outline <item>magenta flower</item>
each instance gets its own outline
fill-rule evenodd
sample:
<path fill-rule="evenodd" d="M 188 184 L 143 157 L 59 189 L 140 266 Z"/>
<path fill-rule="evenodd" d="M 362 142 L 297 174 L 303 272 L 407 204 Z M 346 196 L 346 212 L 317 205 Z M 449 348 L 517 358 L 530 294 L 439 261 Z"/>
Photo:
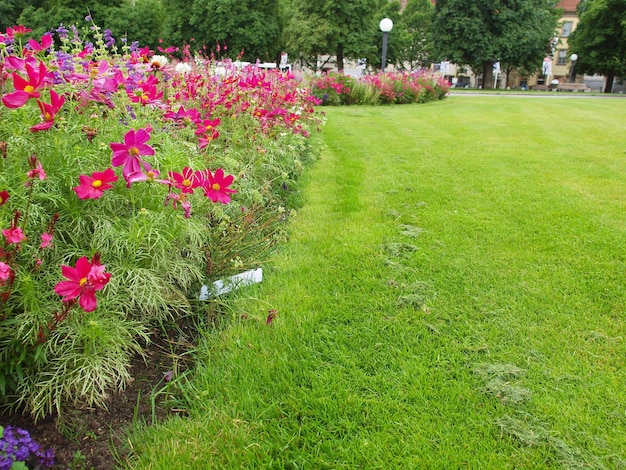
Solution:
<path fill-rule="evenodd" d="M 42 181 L 46 179 L 47 177 L 46 173 L 43 168 L 40 161 L 34 156 L 30 156 L 29 159 L 29 165 L 31 169 L 27 173 L 27 177 L 33 180 L 38 178 Z M 27 182 L 27 186 L 30 184 Z"/>
<path fill-rule="evenodd" d="M 2 230 L 2 233 L 5 238 L 7 244 L 18 244 L 22 241 L 26 239 L 26 237 L 23 232 L 21 228 L 14 226 L 10 228 Z"/>
<path fill-rule="evenodd" d="M 80 185 L 73 188 L 77 195 L 81 199 L 97 199 L 101 197 L 104 191 L 113 187 L 112 183 L 118 180 L 117 176 L 111 168 L 107 168 L 104 172 L 93 172 L 91 176 L 85 175 L 79 175 Z"/>
<path fill-rule="evenodd" d="M 46 85 L 47 81 L 52 77 L 43 62 L 39 62 L 38 68 L 33 67 L 30 63 L 25 63 L 25 68 L 28 78 L 27 80 L 14 72 L 12 74 L 15 91 L 11 93 L 7 94 L 2 97 L 2 101 L 5 106 L 12 109 L 19 108 L 25 104 L 31 98 L 39 98 L 40 95 L 39 90 Z"/>
<path fill-rule="evenodd" d="M 167 180 L 157 179 L 160 173 L 157 169 L 153 169 L 147 162 L 142 162 L 144 167 L 143 171 L 136 173 L 125 175 L 125 179 L 127 182 L 127 187 L 131 187 L 132 184 L 136 182 L 141 182 L 145 181 L 150 182 L 158 182 L 164 184 L 171 184 L 171 182 Z"/>
<path fill-rule="evenodd" d="M 62 302 L 69 302 L 74 300 L 80 296 L 79 304 L 85 312 L 91 312 L 97 308 L 97 300 L 94 293 L 103 289 L 110 280 L 111 274 L 105 272 L 105 266 L 100 264 L 100 258 L 97 252 L 93 257 L 91 262 L 84 256 L 77 260 L 75 267 L 61 265 L 62 273 L 68 280 L 59 282 L 54 289 L 56 293 L 62 296 Z"/>
<path fill-rule="evenodd" d="M 2 262 L 0 262 L 0 285 L 4 285 L 5 281 L 9 279 L 11 275 L 11 270 L 10 266 L 6 263 Z"/>
<path fill-rule="evenodd" d="M 187 195 L 183 193 L 184 194 L 169 193 L 166 197 L 165 202 L 165 206 L 168 206 L 169 201 L 172 200 L 172 204 L 174 209 L 178 208 L 179 203 L 183 209 L 185 213 L 185 218 L 189 218 L 191 209 L 191 203 L 188 199 Z"/>
<path fill-rule="evenodd" d="M 132 129 L 125 134 L 124 143 L 111 142 L 110 146 L 113 151 L 112 162 L 113 166 L 123 166 L 123 173 L 124 177 L 136 173 L 141 172 L 142 161 L 140 156 L 145 155 L 155 155 L 154 149 L 145 143 L 150 139 L 149 132 L 145 129 L 132 130 Z"/>
<path fill-rule="evenodd" d="M 42 102 L 41 100 L 37 100 L 37 103 L 40 109 L 43 122 L 31 127 L 30 131 L 34 132 L 46 130 L 54 125 L 54 118 L 65 102 L 65 98 L 63 95 L 59 96 L 54 90 L 50 90 L 50 96 L 51 102 L 50 104 Z"/>
<path fill-rule="evenodd" d="M 50 246 L 52 242 L 53 236 L 52 234 L 45 232 L 41 234 L 41 239 L 42 241 L 39 248 L 44 249 Z"/>
<path fill-rule="evenodd" d="M 235 178 L 231 175 L 225 176 L 223 171 L 220 167 L 213 175 L 210 170 L 206 170 L 206 177 L 203 183 L 204 194 L 214 202 L 220 202 L 223 204 L 229 203 L 231 199 L 229 194 L 238 192 L 228 188 L 232 183 Z"/>
<path fill-rule="evenodd" d="M 190 167 L 185 167 L 182 171 L 182 173 L 172 172 L 168 173 L 174 187 L 180 189 L 182 193 L 187 194 L 193 193 L 195 188 L 202 185 L 202 181 L 198 177 L 199 173 L 193 171 Z"/>

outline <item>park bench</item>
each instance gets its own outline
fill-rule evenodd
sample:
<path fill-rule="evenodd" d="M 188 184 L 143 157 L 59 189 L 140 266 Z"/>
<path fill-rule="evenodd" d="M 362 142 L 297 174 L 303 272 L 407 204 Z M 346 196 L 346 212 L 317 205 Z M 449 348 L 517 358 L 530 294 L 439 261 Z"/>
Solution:
<path fill-rule="evenodd" d="M 586 84 L 582 83 L 559 83 L 557 89 L 557 91 L 561 91 L 582 92 L 588 92 L 592 89 Z"/>

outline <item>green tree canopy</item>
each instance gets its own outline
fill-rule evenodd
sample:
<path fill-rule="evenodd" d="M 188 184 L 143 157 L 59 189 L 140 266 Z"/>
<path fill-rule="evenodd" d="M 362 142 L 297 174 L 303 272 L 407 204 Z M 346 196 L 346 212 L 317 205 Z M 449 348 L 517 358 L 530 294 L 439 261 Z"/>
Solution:
<path fill-rule="evenodd" d="M 559 15 L 553 0 L 437 0 L 432 27 L 434 46 L 438 60 L 447 59 L 454 63 L 471 66 L 474 71 L 483 74 L 483 87 L 490 89 L 493 85 L 493 63 L 499 61 L 510 67 L 523 67 L 528 70 L 538 69 L 556 29 Z"/>
<path fill-rule="evenodd" d="M 301 55 L 315 56 L 324 54 L 337 55 L 337 68 L 342 71 L 344 57 L 355 58 L 365 57 L 372 47 L 371 36 L 374 14 L 381 4 L 380 0 L 293 0 L 289 7 L 289 19 L 285 29 L 285 38 L 289 51 Z"/>
<path fill-rule="evenodd" d="M 605 92 L 611 93 L 613 81 L 616 76 L 626 76 L 626 3 L 622 0 L 582 0 L 578 7 L 578 11 L 580 22 L 568 39 L 569 51 L 578 55 L 576 66 L 578 72 L 603 75 L 606 77 Z"/>
<path fill-rule="evenodd" d="M 279 55 L 281 48 L 281 3 L 277 0 L 163 0 L 164 10 L 168 12 L 164 24 L 164 38 L 169 44 L 181 45 L 185 43 L 195 44 L 195 48 L 209 54 L 213 52 L 222 57 L 236 57 L 243 51 L 243 58 L 250 61 L 275 61 Z"/>
<path fill-rule="evenodd" d="M 433 12 L 433 6 L 431 0 L 410 0 L 403 11 L 399 20 L 399 29 L 402 33 L 402 49 L 397 60 L 399 65 L 405 64 L 411 70 L 421 66 L 427 66 L 430 62 L 430 54 L 432 47 L 432 39 L 430 29 Z"/>
<path fill-rule="evenodd" d="M 124 0 L 123 4 L 119 7 L 109 8 L 105 22 L 106 28 L 110 29 L 114 38 L 119 39 L 125 36 L 128 41 L 138 41 L 141 46 L 147 46 L 154 50 L 159 44 L 159 40 L 162 36 L 162 31 L 164 16 L 162 5 L 160 0 Z"/>
<path fill-rule="evenodd" d="M 106 27 L 106 23 L 110 9 L 120 7 L 122 0 L 105 0 L 91 1 L 87 3 L 81 0 L 44 0 L 37 2 L 29 2 L 29 6 L 24 9 L 20 15 L 19 22 L 28 27 L 33 29 L 33 36 L 40 36 L 47 31 L 51 31 L 57 28 L 60 24 L 69 25 L 87 26 L 85 19 L 86 15 L 91 15 L 95 22 L 102 27 Z"/>

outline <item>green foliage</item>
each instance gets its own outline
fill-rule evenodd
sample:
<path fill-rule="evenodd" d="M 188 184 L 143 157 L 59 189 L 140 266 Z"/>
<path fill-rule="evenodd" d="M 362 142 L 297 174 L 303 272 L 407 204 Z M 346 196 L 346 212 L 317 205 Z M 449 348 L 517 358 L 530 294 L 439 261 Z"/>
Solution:
<path fill-rule="evenodd" d="M 138 41 L 141 46 L 146 46 L 155 49 L 160 45 L 159 40 L 162 36 L 162 32 L 165 15 L 161 0 L 125 0 L 120 6 L 112 7 L 107 10 L 107 16 L 98 22 L 102 24 L 107 28 L 111 30 L 114 38 L 119 39 L 126 37 L 134 41 Z"/>
<path fill-rule="evenodd" d="M 515 0 L 496 1 L 470 0 L 444 0 L 436 2 L 432 32 L 436 57 L 441 60 L 447 59 L 454 63 L 470 65 L 477 74 L 484 73 L 484 88 L 490 88 L 492 77 L 492 63 L 499 61 L 506 67 L 522 67 L 530 71 L 536 70 L 540 67 L 547 48 L 556 31 L 558 15 L 554 1 L 536 0 L 519 1 Z"/>
<path fill-rule="evenodd" d="M 374 0 L 358 0 L 347 2 L 339 0 L 294 0 L 288 10 L 288 22 L 285 28 L 285 38 L 288 50 L 294 55 L 312 56 L 316 59 L 317 55 L 328 54 L 337 56 L 337 66 L 339 70 L 343 70 L 343 61 L 344 57 L 357 59 L 366 55 L 370 47 L 369 40 L 373 26 L 372 19 L 379 3 Z M 316 70 L 317 64 L 311 64 Z"/>
<path fill-rule="evenodd" d="M 582 73 L 606 75 L 607 79 L 605 91 L 610 93 L 614 76 L 626 76 L 626 4 L 618 0 L 584 0 L 579 4 L 578 11 L 580 21 L 568 39 L 568 44 L 571 53 L 577 53 L 576 71 Z"/>
<path fill-rule="evenodd" d="M 164 11 L 167 11 L 164 27 L 164 38 L 168 43 L 179 45 L 190 43 L 193 49 L 209 55 L 213 52 L 217 58 L 235 58 L 240 56 L 244 60 L 255 62 L 258 58 L 262 61 L 276 61 L 281 51 L 281 12 L 279 3 L 274 0 L 247 0 L 243 1 L 223 0 L 195 0 L 191 2 L 184 0 L 163 0 Z"/>

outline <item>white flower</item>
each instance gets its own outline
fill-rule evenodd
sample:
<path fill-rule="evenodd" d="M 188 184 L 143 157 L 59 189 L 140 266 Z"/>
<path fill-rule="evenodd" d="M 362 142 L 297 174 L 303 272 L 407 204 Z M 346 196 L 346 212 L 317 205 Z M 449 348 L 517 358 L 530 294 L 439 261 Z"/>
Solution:
<path fill-rule="evenodd" d="M 151 66 L 154 68 L 161 68 L 168 64 L 168 60 L 165 56 L 159 55 L 154 55 L 151 59 Z"/>
<path fill-rule="evenodd" d="M 191 65 L 185 62 L 179 62 L 176 66 L 175 68 L 176 72 L 182 75 L 191 72 L 192 68 Z"/>

